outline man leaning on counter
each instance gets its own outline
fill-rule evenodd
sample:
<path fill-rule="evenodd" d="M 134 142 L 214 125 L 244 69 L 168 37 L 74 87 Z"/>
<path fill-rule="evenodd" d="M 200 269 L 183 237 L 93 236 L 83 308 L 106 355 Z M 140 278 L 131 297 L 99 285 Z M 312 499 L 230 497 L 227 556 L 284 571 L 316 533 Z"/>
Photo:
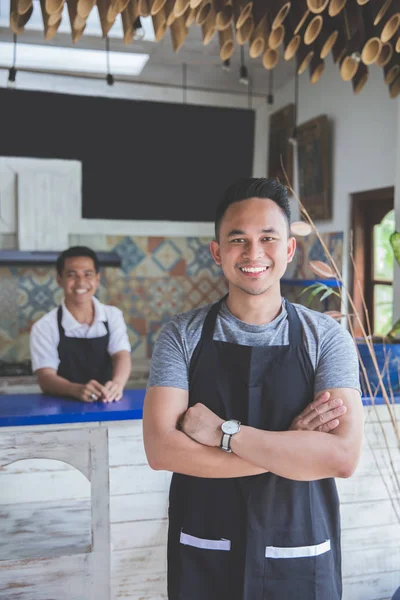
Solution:
<path fill-rule="evenodd" d="M 100 282 L 100 270 L 98 257 L 94 251 L 84 246 L 74 246 L 62 252 L 56 262 L 57 282 L 64 292 L 64 298 L 60 306 L 47 313 L 33 325 L 30 337 L 30 350 L 33 370 L 36 374 L 42 391 L 49 394 L 71 397 L 86 402 L 102 401 L 109 402 L 120 400 L 131 371 L 131 357 L 126 325 L 121 310 L 116 307 L 102 304 L 94 296 Z"/>

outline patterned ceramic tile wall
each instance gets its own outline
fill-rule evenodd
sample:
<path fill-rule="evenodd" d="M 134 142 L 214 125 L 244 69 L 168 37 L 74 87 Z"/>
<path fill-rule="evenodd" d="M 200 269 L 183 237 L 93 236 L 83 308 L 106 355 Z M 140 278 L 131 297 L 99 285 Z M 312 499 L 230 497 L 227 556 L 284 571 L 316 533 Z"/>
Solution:
<path fill-rule="evenodd" d="M 160 329 L 173 315 L 215 301 L 226 293 L 226 284 L 221 271 L 214 263 L 209 252 L 210 239 L 193 237 L 184 238 L 104 236 L 87 236 L 71 236 L 70 243 L 87 245 L 97 250 L 114 250 L 121 256 L 122 264 L 120 269 L 108 267 L 103 270 L 101 284 L 97 295 L 102 302 L 118 306 L 123 312 L 127 324 L 134 357 L 141 358 L 149 357 Z M 54 269 L 50 267 L 23 268 L 5 267 L 0 269 L 0 360 L 21 361 L 29 358 L 29 333 L 33 323 L 44 314 L 59 304 L 62 294 L 56 283 Z M 307 268 L 308 259 L 323 259 L 320 245 L 313 236 L 298 239 L 298 255 L 289 275 L 295 278 L 313 278 L 312 274 Z M 334 253 L 340 267 L 342 258 L 342 234 L 324 234 L 325 241 Z M 284 291 L 292 301 L 297 301 L 300 288 L 289 286 Z"/>

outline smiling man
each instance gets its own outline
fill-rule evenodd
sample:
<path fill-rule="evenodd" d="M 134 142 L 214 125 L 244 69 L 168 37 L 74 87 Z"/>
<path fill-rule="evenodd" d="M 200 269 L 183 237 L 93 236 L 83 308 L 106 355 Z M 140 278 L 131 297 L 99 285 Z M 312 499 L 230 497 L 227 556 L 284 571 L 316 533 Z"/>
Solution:
<path fill-rule="evenodd" d="M 170 493 L 168 555 L 168 596 L 170 600 L 290 600 L 339 600 L 342 595 L 339 506 L 334 477 L 348 477 L 354 472 L 360 455 L 363 424 L 356 351 L 350 335 L 330 317 L 290 303 L 281 297 L 280 280 L 294 255 L 296 243 L 289 233 L 290 212 L 286 188 L 272 179 L 244 179 L 229 188 L 218 207 L 211 252 L 216 264 L 221 265 L 230 288 L 227 296 L 215 304 L 177 316 L 162 331 L 155 345 L 144 409 L 144 441 L 150 467 L 174 471 Z"/>
<path fill-rule="evenodd" d="M 100 283 L 99 261 L 95 252 L 86 247 L 75 246 L 61 253 L 56 262 L 57 281 L 65 293 L 61 306 L 49 312 L 33 325 L 30 338 L 30 348 L 33 370 L 37 375 L 40 387 L 46 393 L 63 396 L 68 396 L 87 402 L 99 400 L 106 402 L 117 401 L 122 398 L 123 390 L 131 372 L 131 356 L 127 330 L 122 313 L 118 308 L 101 304 L 94 296 Z"/>

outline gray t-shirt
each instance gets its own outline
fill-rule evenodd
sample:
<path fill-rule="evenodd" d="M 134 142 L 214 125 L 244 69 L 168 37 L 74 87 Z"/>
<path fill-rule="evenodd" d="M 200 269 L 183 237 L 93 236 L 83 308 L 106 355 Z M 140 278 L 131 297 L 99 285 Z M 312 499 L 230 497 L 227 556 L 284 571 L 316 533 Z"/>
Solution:
<path fill-rule="evenodd" d="M 358 360 L 355 345 L 349 333 L 339 324 L 329 316 L 309 309 L 301 305 L 295 304 L 303 329 L 303 340 L 315 371 L 315 394 L 329 388 L 354 388 L 360 391 Z M 148 386 L 162 386 L 189 390 L 189 367 L 191 358 L 201 336 L 203 323 L 211 305 L 207 305 L 176 316 L 165 325 L 156 342 L 152 356 Z M 252 346 L 289 345 L 288 316 L 284 299 L 281 313 L 271 322 L 265 325 L 252 325 L 239 320 L 229 310 L 224 301 L 217 318 L 214 334 L 214 340 Z"/>

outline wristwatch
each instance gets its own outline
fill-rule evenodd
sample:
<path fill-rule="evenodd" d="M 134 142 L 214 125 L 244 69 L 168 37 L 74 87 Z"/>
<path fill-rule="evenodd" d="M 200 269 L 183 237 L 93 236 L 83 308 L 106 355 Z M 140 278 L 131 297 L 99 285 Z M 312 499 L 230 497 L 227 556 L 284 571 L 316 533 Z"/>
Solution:
<path fill-rule="evenodd" d="M 231 440 L 232 436 L 240 431 L 240 425 L 241 425 L 240 421 L 232 419 L 224 422 L 221 426 L 222 434 L 220 446 L 221 449 L 226 452 L 232 452 L 230 445 Z"/>

